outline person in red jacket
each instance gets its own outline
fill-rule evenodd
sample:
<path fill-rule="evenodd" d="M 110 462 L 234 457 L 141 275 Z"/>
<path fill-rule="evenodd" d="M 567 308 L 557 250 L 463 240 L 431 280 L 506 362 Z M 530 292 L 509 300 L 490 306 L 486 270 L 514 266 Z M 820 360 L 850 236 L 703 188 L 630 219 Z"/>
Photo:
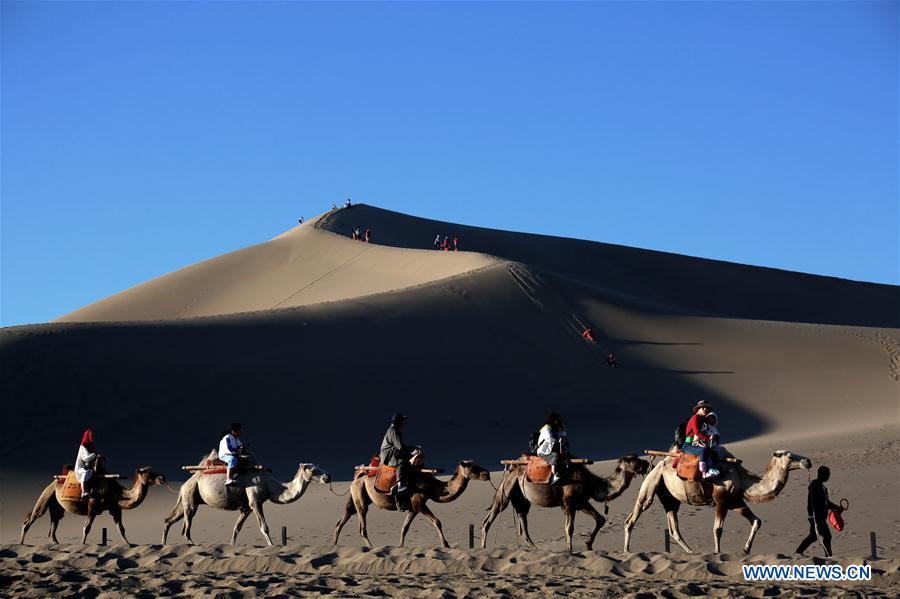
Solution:
<path fill-rule="evenodd" d="M 708 467 L 710 463 L 709 449 L 711 441 L 708 424 L 706 418 L 711 411 L 712 405 L 701 399 L 693 408 L 694 413 L 687 423 L 685 431 L 685 441 L 681 451 L 701 457 L 700 468 L 704 478 L 710 478 L 720 475 L 719 469 Z"/>

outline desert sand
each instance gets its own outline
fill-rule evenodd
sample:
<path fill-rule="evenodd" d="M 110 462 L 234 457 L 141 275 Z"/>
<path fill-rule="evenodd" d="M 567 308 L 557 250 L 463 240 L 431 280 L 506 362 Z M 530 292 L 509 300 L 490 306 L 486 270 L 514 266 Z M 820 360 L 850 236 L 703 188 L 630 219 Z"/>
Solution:
<path fill-rule="evenodd" d="M 0 578 L 13 594 L 206 593 L 428 596 L 504 595 L 645 596 L 864 594 L 897 596 L 900 529 L 900 288 L 581 241 L 439 223 L 362 205 L 325 214 L 264 243 L 184 268 L 62 316 L 56 322 L 0 329 L 0 382 L 7 425 L 0 440 L 3 461 L 0 522 Z M 284 479 L 302 462 L 316 462 L 335 477 L 334 491 L 344 493 L 354 465 L 370 459 L 394 410 L 408 414 L 407 440 L 425 445 L 431 464 L 450 470 L 458 459 L 469 458 L 492 470 L 524 449 L 528 435 L 552 409 L 564 415 L 575 453 L 603 460 L 669 446 L 673 430 L 700 397 L 716 404 L 725 445 L 758 472 L 775 449 L 785 448 L 832 467 L 831 497 L 851 500 L 847 529 L 833 540 L 838 563 L 862 563 L 869 554 L 868 532 L 877 531 L 880 557 L 872 583 L 745 584 L 737 567 L 748 526 L 737 516 L 726 521 L 722 555 L 661 553 L 665 517 L 657 504 L 641 518 L 629 554 L 622 554 L 622 525 L 642 479 L 614 502 L 592 553 L 565 554 L 561 513 L 536 508 L 529 520 L 540 551 L 517 549 L 509 510 L 493 527 L 487 550 L 468 550 L 468 524 L 479 524 L 494 492 L 488 483 L 474 482 L 457 502 L 433 507 L 455 549 L 439 552 L 431 525 L 418 518 L 403 549 L 395 548 L 401 519 L 396 513 L 369 512 L 374 551 L 361 550 L 354 519 L 345 529 L 335 551 L 330 534 L 345 501 L 320 484 L 289 506 L 266 506 L 273 533 L 288 525 L 288 548 L 259 548 L 262 539 L 251 518 L 234 548 L 224 546 L 235 516 L 201 507 L 193 529 L 198 546 L 160 545 L 160 524 L 176 496 L 154 487 L 144 505 L 124 516 L 132 546 L 79 546 L 81 519 L 68 515 L 60 526 L 60 547 L 46 546 L 47 517 L 33 526 L 24 546 L 16 546 L 22 519 L 53 472 L 73 459 L 82 428 L 94 427 L 110 467 L 125 474 L 146 463 L 168 476 L 174 490 L 185 477 L 179 468 L 207 453 L 229 421 L 241 420 L 252 449 Z M 777 500 L 753 508 L 764 522 L 748 561 L 791 563 L 792 550 L 805 534 L 806 472 L 797 472 Z M 700 552 L 712 550 L 712 510 L 684 507 L 680 524 L 688 542 Z M 429 250 L 435 234 L 459 236 L 463 252 Z M 351 226 L 373 229 L 370 245 L 348 239 Z M 95 544 L 104 525 L 117 540 L 111 520 L 104 514 L 90 536 Z M 614 352 L 622 368 L 609 370 L 603 360 Z M 608 476 L 614 463 L 601 460 L 594 471 Z M 579 334 L 590 325 L 598 341 L 589 344 Z M 575 530 L 586 535 L 587 522 L 580 516 Z M 181 543 L 176 524 L 168 542 Z M 822 555 L 815 544 L 806 555 Z"/>

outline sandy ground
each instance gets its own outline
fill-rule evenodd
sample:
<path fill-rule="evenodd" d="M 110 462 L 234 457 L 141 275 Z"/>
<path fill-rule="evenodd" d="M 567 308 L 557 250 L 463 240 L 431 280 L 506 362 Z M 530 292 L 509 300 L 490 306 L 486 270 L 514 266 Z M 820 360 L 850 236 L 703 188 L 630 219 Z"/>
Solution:
<path fill-rule="evenodd" d="M 0 595 L 153 596 L 164 594 L 391 596 L 721 596 L 896 595 L 900 553 L 900 289 L 585 242 L 437 223 L 363 206 L 298 227 L 266 243 L 197 264 L 108 298 L 51 323 L 0 329 L 0 394 L 7 426 L 0 437 Z M 363 551 L 352 519 L 334 550 L 331 532 L 346 499 L 317 484 L 295 504 L 265 508 L 274 538 L 287 525 L 288 547 L 266 548 L 251 517 L 234 548 L 224 547 L 236 516 L 201 507 L 192 530 L 199 546 L 156 545 L 186 465 L 207 453 L 228 421 L 241 420 L 255 453 L 283 479 L 301 462 L 316 462 L 341 482 L 376 450 L 391 412 L 408 413 L 407 441 L 425 445 L 431 464 L 448 470 L 467 457 L 494 471 L 500 459 L 516 457 L 549 410 L 563 413 L 575 453 L 601 460 L 668 446 L 674 429 L 700 397 L 715 403 L 727 447 L 759 473 L 775 449 L 788 449 L 832 468 L 831 497 L 850 500 L 846 531 L 835 535 L 834 548 L 840 563 L 859 563 L 869 555 L 869 531 L 878 537 L 877 577 L 869 584 L 749 584 L 735 575 L 748 526 L 734 515 L 726 520 L 722 556 L 662 554 L 664 513 L 656 504 L 637 522 L 630 555 L 622 554 L 622 526 L 642 479 L 614 502 L 592 553 L 566 554 L 560 511 L 534 509 L 529 523 L 540 550 L 517 549 L 511 510 L 494 523 L 486 551 L 468 551 L 468 525 L 479 525 L 494 492 L 489 483 L 473 482 L 458 501 L 433 507 L 454 549 L 437 552 L 435 531 L 422 517 L 414 521 L 405 549 L 395 549 L 401 519 L 395 512 L 370 511 L 369 532 L 378 549 Z M 173 489 L 153 488 L 144 504 L 124 516 L 131 546 L 79 546 L 81 519 L 68 515 L 59 526 L 60 547 L 46 546 L 47 516 L 33 526 L 23 546 L 15 545 L 24 515 L 61 464 L 73 461 L 81 429 L 92 426 L 112 469 L 127 474 L 145 463 L 168 476 Z M 776 501 L 752 507 L 764 522 L 749 559 L 784 563 L 807 531 L 805 513 L 807 473 L 797 471 Z M 712 511 L 708 508 L 681 508 L 681 526 L 687 542 L 700 552 L 712 549 Z M 462 237 L 464 253 L 425 250 L 437 232 Z M 376 245 L 352 241 L 342 233 L 352 225 L 374 228 Z M 107 514 L 96 522 L 89 543 L 107 526 L 111 543 L 119 538 Z M 615 352 L 622 368 L 607 369 L 603 358 Z M 614 462 L 598 461 L 593 470 L 608 476 Z M 594 328 L 595 344 L 581 338 L 584 326 Z M 582 516 L 575 525 L 580 540 L 588 533 Z M 168 543 L 182 543 L 176 524 Z"/>

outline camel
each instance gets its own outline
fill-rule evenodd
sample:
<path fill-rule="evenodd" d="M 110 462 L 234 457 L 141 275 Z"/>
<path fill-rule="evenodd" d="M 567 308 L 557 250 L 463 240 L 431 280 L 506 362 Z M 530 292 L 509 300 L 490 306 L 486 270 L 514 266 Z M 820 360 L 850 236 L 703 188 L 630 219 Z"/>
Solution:
<path fill-rule="evenodd" d="M 583 512 L 594 519 L 595 527 L 586 543 L 587 550 L 591 550 L 597 533 L 605 523 L 605 518 L 591 505 L 590 501 L 607 502 L 619 497 L 628 487 L 636 474 L 644 474 L 649 470 L 650 463 L 633 455 L 626 455 L 619 459 L 613 475 L 607 478 L 596 476 L 580 463 L 572 465 L 566 478 L 558 484 L 534 483 L 527 480 L 524 465 L 514 466 L 507 470 L 490 508 L 482 523 L 481 547 L 485 549 L 489 527 L 510 502 L 518 515 L 516 534 L 523 537 L 530 547 L 536 547 L 529 534 L 527 516 L 532 504 L 542 507 L 561 507 L 565 515 L 564 527 L 568 548 L 571 553 L 576 510 Z M 522 456 L 523 461 L 528 456 Z"/>
<path fill-rule="evenodd" d="M 113 479 L 95 478 L 93 485 L 93 496 L 86 500 L 62 498 L 62 485 L 58 485 L 55 480 L 46 487 L 39 497 L 34 507 L 27 515 L 24 521 L 19 542 L 24 543 L 26 533 L 34 522 L 49 510 L 51 519 L 49 537 L 53 543 L 58 543 L 56 532 L 59 522 L 66 512 L 87 517 L 83 530 L 82 543 L 85 543 L 95 518 L 104 511 L 109 511 L 124 542 L 128 544 L 122 519 L 122 510 L 136 509 L 144 500 L 151 485 L 166 485 L 165 477 L 161 474 L 152 471 L 149 466 L 136 469 L 132 485 L 127 489 Z"/>
<path fill-rule="evenodd" d="M 234 546 L 238 534 L 251 511 L 255 513 L 262 533 L 268 545 L 274 545 L 263 511 L 263 502 L 270 501 L 277 504 L 288 504 L 298 500 L 304 494 L 310 482 L 329 484 L 331 476 L 314 464 L 300 463 L 292 481 L 285 483 L 279 482 L 265 469 L 239 471 L 235 478 L 239 484 L 225 486 L 225 473 L 208 475 L 198 471 L 181 486 L 178 498 L 169 515 L 165 518 L 161 543 L 166 544 L 168 531 L 174 523 L 184 518 L 182 533 L 189 543 L 193 543 L 191 536 L 191 524 L 199 505 L 204 504 L 219 510 L 240 511 L 229 543 Z M 200 461 L 200 467 L 218 456 L 214 451 Z"/>
<path fill-rule="evenodd" d="M 445 482 L 432 475 L 423 473 L 414 473 L 410 501 L 411 510 L 407 514 L 401 528 L 399 546 L 403 546 L 409 528 L 414 518 L 419 514 L 425 516 L 434 527 L 444 548 L 450 548 L 444 535 L 441 522 L 425 503 L 430 500 L 440 503 L 448 503 L 457 499 L 466 489 L 470 480 L 490 481 L 490 472 L 469 460 L 464 460 L 459 462 L 451 478 Z M 377 492 L 374 487 L 375 478 L 366 476 L 365 470 L 357 473 L 350 486 L 350 496 L 345 506 L 344 512 L 335 527 L 333 542 L 337 544 L 339 535 L 346 522 L 356 513 L 359 519 L 359 533 L 369 548 L 373 546 L 367 534 L 366 515 L 370 504 L 385 510 L 396 511 L 394 495 Z"/>
<path fill-rule="evenodd" d="M 752 524 L 750 534 L 743 548 L 744 553 L 748 554 L 762 522 L 748 507 L 746 503 L 764 503 L 774 500 L 784 488 L 791 470 L 811 468 L 811 461 L 807 458 L 782 449 L 774 452 L 763 476 L 759 476 L 748 471 L 740 464 L 723 464 L 723 472 L 710 483 L 691 482 L 680 479 L 671 465 L 672 457 L 667 457 L 656 465 L 643 482 L 633 509 L 624 524 L 624 550 L 629 551 L 631 532 L 642 512 L 651 506 L 654 495 L 658 496 L 666 512 L 669 529 L 673 539 L 688 553 L 693 553 L 680 534 L 677 513 L 681 503 L 698 506 L 715 506 L 714 535 L 715 553 L 719 553 L 724 520 L 729 510 L 735 510 Z M 677 452 L 677 446 L 669 450 Z M 723 448 L 723 455 L 729 455 Z"/>

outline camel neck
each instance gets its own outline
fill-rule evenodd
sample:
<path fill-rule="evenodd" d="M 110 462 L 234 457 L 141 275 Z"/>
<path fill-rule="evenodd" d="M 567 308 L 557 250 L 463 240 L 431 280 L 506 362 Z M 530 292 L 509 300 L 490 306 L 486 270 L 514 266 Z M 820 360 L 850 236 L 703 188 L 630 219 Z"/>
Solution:
<path fill-rule="evenodd" d="M 745 499 L 755 503 L 761 503 L 769 501 L 775 498 L 779 494 L 786 484 L 788 477 L 788 469 L 779 458 L 773 457 L 766 471 L 762 477 L 753 475 L 749 482 L 756 480 L 756 482 L 747 486 L 744 492 Z"/>
<path fill-rule="evenodd" d="M 147 493 L 148 487 L 142 480 L 140 474 L 136 472 L 131 488 L 123 489 L 121 494 L 117 501 L 118 505 L 120 509 L 132 509 L 140 505 L 145 498 Z"/>
<path fill-rule="evenodd" d="M 308 480 L 305 479 L 303 470 L 301 467 L 290 482 L 286 483 L 282 483 L 273 479 L 272 500 L 275 503 L 281 504 L 290 503 L 300 498 L 304 493 L 308 485 Z"/>
<path fill-rule="evenodd" d="M 597 477 L 589 472 L 588 473 L 594 480 L 592 497 L 598 501 L 610 501 L 621 495 L 628 487 L 634 474 L 619 467 L 617 467 L 615 472 L 608 478 Z"/>
<path fill-rule="evenodd" d="M 469 480 L 467 476 L 462 475 L 458 467 L 448 482 L 437 481 L 439 493 L 432 499 L 439 503 L 451 502 L 458 498 L 465 490 L 468 484 Z"/>

